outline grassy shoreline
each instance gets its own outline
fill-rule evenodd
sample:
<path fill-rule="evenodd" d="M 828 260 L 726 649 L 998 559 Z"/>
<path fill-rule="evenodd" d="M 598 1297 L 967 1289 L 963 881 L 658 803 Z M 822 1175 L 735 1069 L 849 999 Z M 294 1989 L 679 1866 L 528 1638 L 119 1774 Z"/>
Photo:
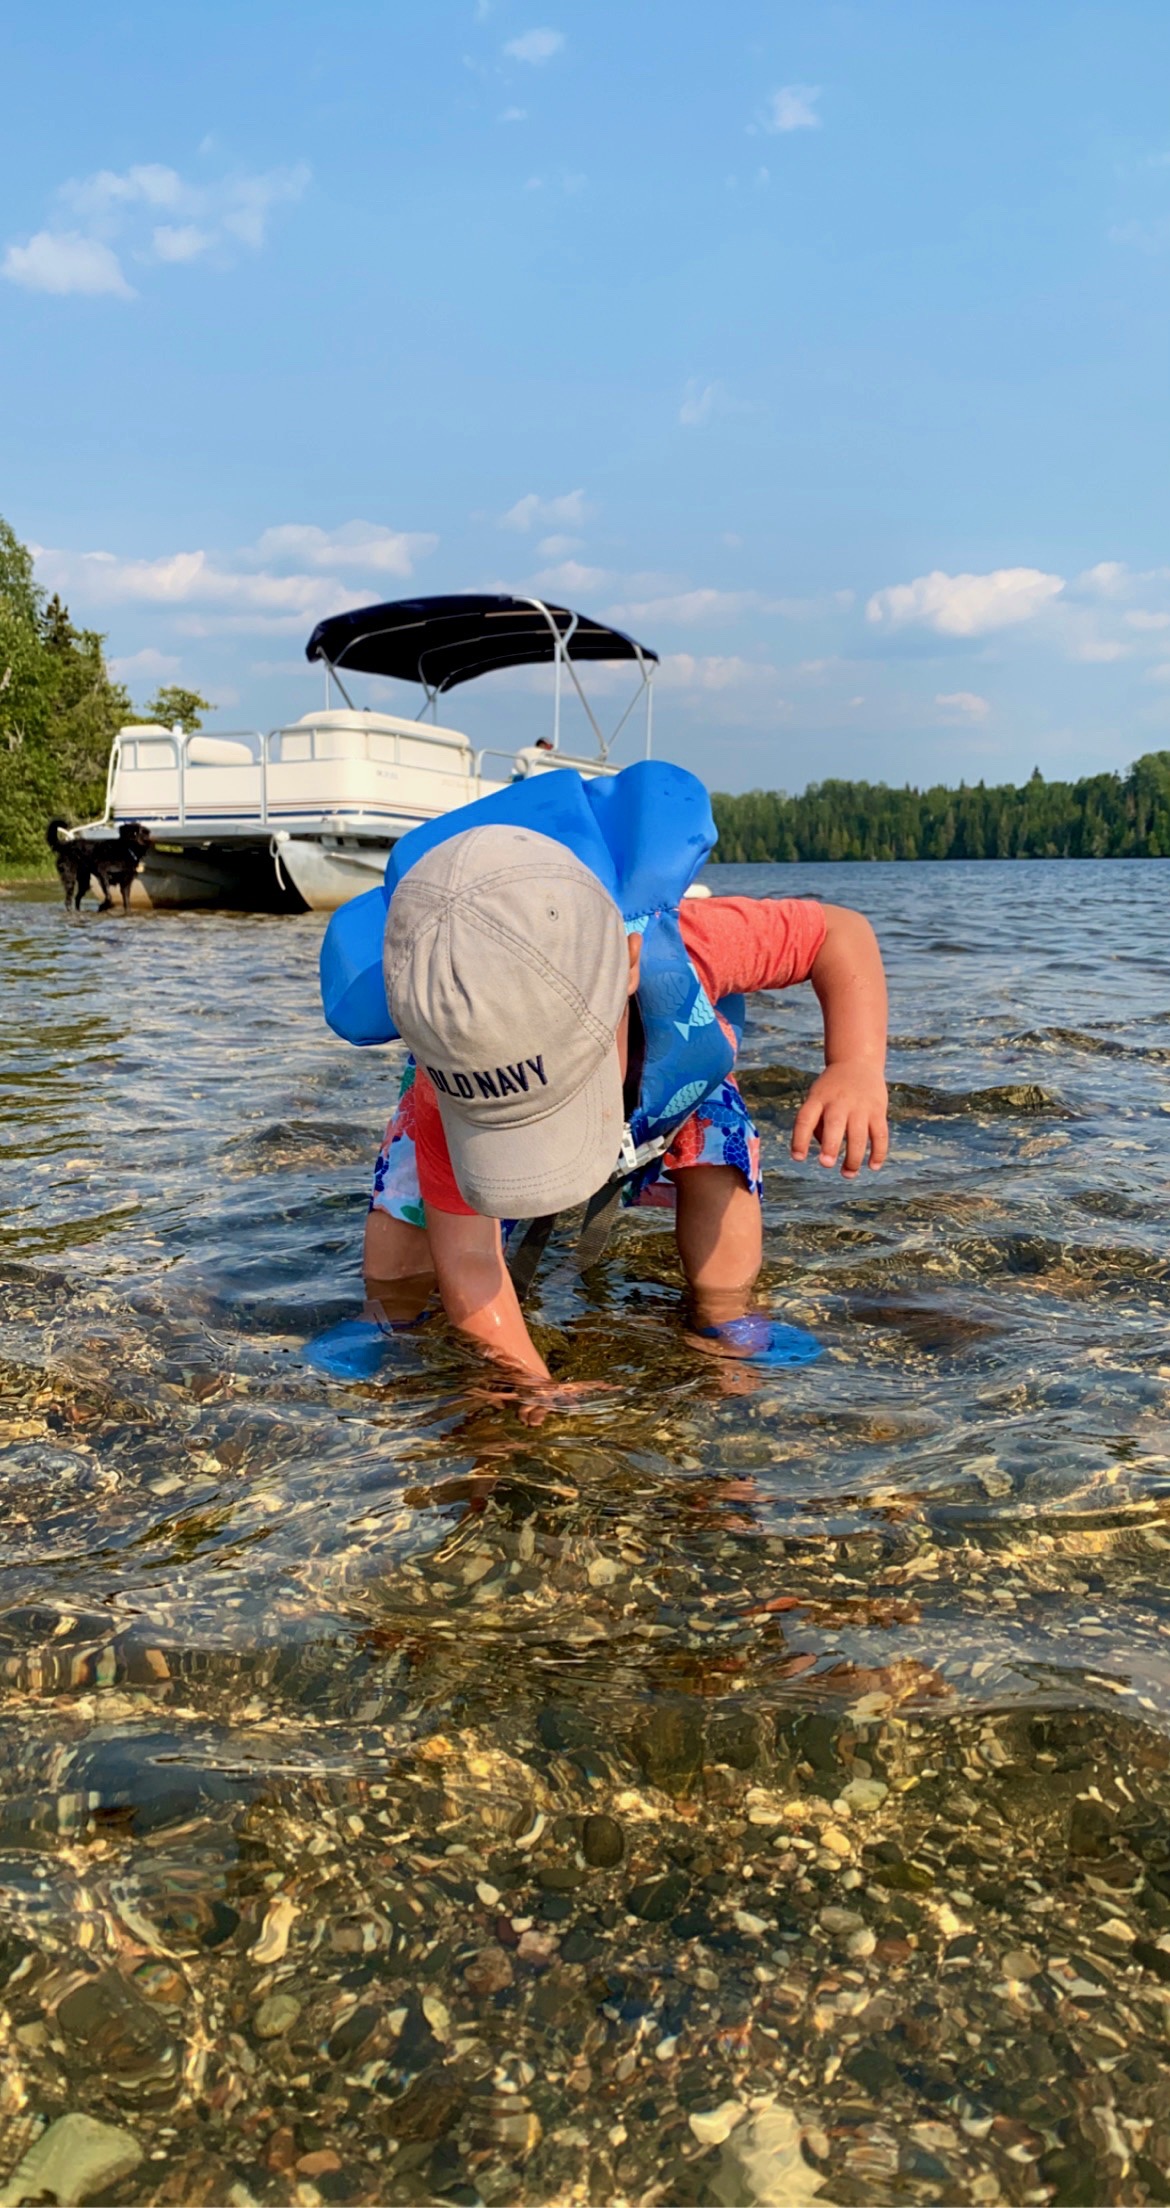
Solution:
<path fill-rule="evenodd" d="M 55 863 L 48 853 L 43 861 L 14 861 L 0 860 L 0 886 L 19 886 L 23 884 L 42 884 L 54 880 L 56 871 Z"/>

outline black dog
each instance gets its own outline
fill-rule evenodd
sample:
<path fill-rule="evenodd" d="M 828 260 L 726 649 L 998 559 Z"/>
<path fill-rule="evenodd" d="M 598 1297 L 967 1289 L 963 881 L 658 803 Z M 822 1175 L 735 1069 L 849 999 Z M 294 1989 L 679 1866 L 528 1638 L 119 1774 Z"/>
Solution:
<path fill-rule="evenodd" d="M 65 892 L 66 907 L 78 910 L 93 878 L 100 883 L 104 896 L 98 910 L 112 910 L 111 887 L 120 888 L 124 911 L 129 909 L 130 889 L 144 855 L 152 843 L 151 831 L 142 823 L 134 821 L 120 823 L 117 841 L 109 839 L 98 842 L 70 832 L 68 822 L 57 816 L 48 825 L 46 833 Z"/>

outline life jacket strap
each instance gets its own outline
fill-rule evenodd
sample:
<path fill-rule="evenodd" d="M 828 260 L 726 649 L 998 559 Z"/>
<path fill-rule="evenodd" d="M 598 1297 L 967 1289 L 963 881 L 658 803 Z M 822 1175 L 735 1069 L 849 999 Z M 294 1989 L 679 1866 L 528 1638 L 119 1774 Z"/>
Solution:
<path fill-rule="evenodd" d="M 557 1221 L 558 1214 L 549 1214 L 520 1222 L 510 1238 L 507 1253 L 507 1264 L 518 1300 L 522 1303 L 533 1281 L 546 1247 Z"/>
<path fill-rule="evenodd" d="M 673 1138 L 673 1131 L 638 1145 L 634 1142 L 629 1123 L 625 1123 L 617 1167 L 588 1201 L 574 1256 L 575 1269 L 583 1273 L 601 1260 L 619 1211 L 624 1183 L 664 1154 Z M 508 1265 L 517 1296 L 522 1301 L 530 1288 L 550 1238 L 562 1214 L 550 1214 L 521 1222 L 509 1240 Z"/>

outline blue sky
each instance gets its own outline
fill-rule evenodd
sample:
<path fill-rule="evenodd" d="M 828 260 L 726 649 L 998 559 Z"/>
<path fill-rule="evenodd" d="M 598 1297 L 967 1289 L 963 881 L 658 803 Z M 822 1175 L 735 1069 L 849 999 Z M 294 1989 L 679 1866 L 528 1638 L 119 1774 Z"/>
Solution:
<path fill-rule="evenodd" d="M 192 683 L 217 700 L 219 725 L 271 725 L 320 701 L 302 646 L 321 613 L 420 590 L 534 588 L 629 626 L 663 655 L 655 723 L 661 748 L 721 787 L 797 787 L 830 773 L 899 781 L 1085 772 L 1170 744 L 1170 297 L 1170 12 L 1160 0 L 827 4 L 483 0 L 101 9 L 69 1 L 9 17 L 0 166 L 0 510 L 38 550 L 41 577 L 96 627 L 140 702 L 160 679 Z M 498 677 L 461 695 L 454 718 L 485 742 L 530 736 L 540 701 Z"/>

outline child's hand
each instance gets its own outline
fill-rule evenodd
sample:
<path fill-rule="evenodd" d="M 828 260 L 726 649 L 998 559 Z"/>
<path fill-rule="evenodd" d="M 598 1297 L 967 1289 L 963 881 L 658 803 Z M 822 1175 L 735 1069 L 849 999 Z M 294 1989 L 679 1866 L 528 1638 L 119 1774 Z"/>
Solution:
<path fill-rule="evenodd" d="M 795 1161 L 804 1162 L 814 1139 L 819 1142 L 819 1163 L 830 1170 L 835 1164 L 844 1141 L 843 1178 L 855 1178 L 864 1162 L 868 1146 L 871 1170 L 879 1169 L 888 1152 L 887 1089 L 880 1067 L 869 1059 L 835 1061 L 816 1079 L 798 1113 L 793 1130 L 791 1153 Z"/>

